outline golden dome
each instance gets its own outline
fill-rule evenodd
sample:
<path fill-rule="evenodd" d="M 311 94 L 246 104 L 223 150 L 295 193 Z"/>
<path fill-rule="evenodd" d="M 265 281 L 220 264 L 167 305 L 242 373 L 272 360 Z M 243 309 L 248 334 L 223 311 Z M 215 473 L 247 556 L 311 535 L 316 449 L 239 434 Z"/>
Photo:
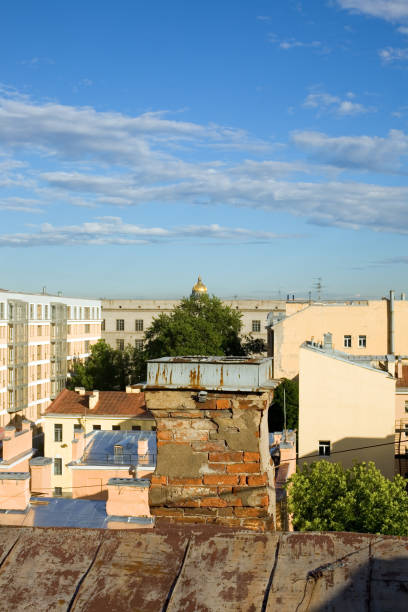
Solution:
<path fill-rule="evenodd" d="M 192 291 L 192 295 L 198 295 L 202 294 L 207 293 L 207 288 L 202 282 L 201 276 L 198 276 L 198 280 L 196 284 L 193 287 Z"/>

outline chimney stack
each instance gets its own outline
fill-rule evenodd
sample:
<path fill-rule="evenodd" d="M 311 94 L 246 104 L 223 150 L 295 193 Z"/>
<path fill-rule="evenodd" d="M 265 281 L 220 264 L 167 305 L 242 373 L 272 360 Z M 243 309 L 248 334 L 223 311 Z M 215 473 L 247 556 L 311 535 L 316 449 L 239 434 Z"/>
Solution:
<path fill-rule="evenodd" d="M 86 391 L 84 387 L 75 387 L 75 392 L 82 396 L 84 396 L 86 393 Z"/>
<path fill-rule="evenodd" d="M 268 410 L 273 398 L 272 362 L 270 358 L 249 359 L 240 357 L 175 357 L 153 360 L 148 363 L 147 383 L 144 388 L 146 405 L 156 418 L 157 432 L 157 466 L 152 478 L 149 498 L 151 510 L 157 521 L 214 523 L 262 531 L 274 529 L 276 525 L 276 499 L 273 467 L 269 450 Z M 204 402 L 202 393 L 206 393 Z"/>
<path fill-rule="evenodd" d="M 93 390 L 92 395 L 89 396 L 89 409 L 92 410 L 94 409 L 99 401 L 99 391 L 97 390 Z"/>

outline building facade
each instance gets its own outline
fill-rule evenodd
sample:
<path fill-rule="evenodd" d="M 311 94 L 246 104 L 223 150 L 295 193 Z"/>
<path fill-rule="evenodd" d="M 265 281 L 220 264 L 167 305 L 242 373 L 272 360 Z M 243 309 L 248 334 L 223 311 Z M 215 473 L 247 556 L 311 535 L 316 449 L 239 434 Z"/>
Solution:
<path fill-rule="evenodd" d="M 101 337 L 101 302 L 97 300 L 64 297 L 59 295 L 15 293 L 0 289 L 0 426 L 5 426 L 11 421 L 19 426 L 22 418 L 28 419 L 32 424 L 39 425 L 42 420 L 41 414 L 65 386 L 67 371 L 72 360 L 76 358 L 86 358 L 89 354 L 90 346 Z"/>
<path fill-rule="evenodd" d="M 162 313 L 169 314 L 179 304 L 181 300 L 107 299 L 103 299 L 102 304 L 102 313 L 103 319 L 102 336 L 114 349 L 122 349 L 129 344 L 139 348 L 143 346 L 144 333 L 152 323 L 154 318 Z M 251 334 L 254 339 L 262 339 L 266 346 L 267 338 L 267 332 L 266 328 L 269 314 L 274 311 L 276 314 L 285 312 L 285 302 L 281 300 L 246 300 L 234 299 L 232 300 L 223 300 L 223 303 L 242 313 L 242 336 Z M 192 290 L 192 295 L 199 295 L 208 292 L 200 277 Z"/>
<path fill-rule="evenodd" d="M 317 344 L 324 344 L 324 335 L 329 331 L 333 348 L 351 355 L 362 361 L 384 360 L 390 355 L 408 359 L 408 303 L 403 295 L 397 301 L 392 290 L 388 299 L 374 300 L 358 300 L 346 302 L 326 302 L 295 304 L 286 303 L 286 314 L 275 320 L 270 320 L 268 328 L 268 355 L 273 357 L 275 378 L 295 378 L 299 372 L 299 356 L 300 346 L 307 341 L 312 341 Z"/>
<path fill-rule="evenodd" d="M 155 419 L 146 409 L 143 393 L 128 387 L 127 392 L 113 391 L 100 391 L 86 392 L 84 388 L 79 388 L 75 391 L 64 389 L 48 408 L 44 415 L 44 455 L 52 459 L 51 487 L 56 495 L 71 495 L 73 478 L 73 471 L 68 467 L 73 457 L 73 447 L 77 435 L 83 433 L 87 442 L 93 432 L 102 431 L 130 432 L 141 431 L 150 432 L 156 429 Z M 96 474 L 94 485 L 99 486 L 98 474 Z M 120 470 L 123 477 L 125 468 L 121 467 Z M 84 454 L 77 452 L 78 459 Z"/>
<path fill-rule="evenodd" d="M 346 468 L 351 467 L 354 461 L 374 461 L 376 465 L 387 478 L 394 478 L 394 446 L 396 410 L 395 405 L 395 377 L 389 372 L 355 361 L 345 353 L 307 343 L 300 348 L 299 395 L 299 464 L 316 461 L 320 459 L 341 463 Z"/>

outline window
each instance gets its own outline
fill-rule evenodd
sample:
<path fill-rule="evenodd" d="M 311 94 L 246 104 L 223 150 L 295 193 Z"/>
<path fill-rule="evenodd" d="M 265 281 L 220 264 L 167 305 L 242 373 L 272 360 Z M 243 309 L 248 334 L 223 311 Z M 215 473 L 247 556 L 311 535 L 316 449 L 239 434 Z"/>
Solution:
<path fill-rule="evenodd" d="M 42 356 L 42 347 L 41 345 L 37 345 L 37 360 L 41 360 Z"/>
<path fill-rule="evenodd" d="M 30 304 L 30 319 L 34 319 L 34 304 Z"/>
<path fill-rule="evenodd" d="M 85 333 L 90 333 L 90 324 L 85 324 Z"/>
<path fill-rule="evenodd" d="M 112 425 L 112 430 L 115 431 L 120 430 L 120 425 Z"/>
<path fill-rule="evenodd" d="M 116 346 L 117 350 L 123 351 L 124 349 L 124 339 L 117 339 L 116 342 Z"/>
<path fill-rule="evenodd" d="M 138 350 L 143 350 L 143 340 L 135 340 L 135 348 Z"/>
<path fill-rule="evenodd" d="M 252 331 L 255 332 L 260 332 L 261 326 L 261 324 L 260 320 L 253 320 L 252 323 Z"/>
<path fill-rule="evenodd" d="M 116 321 L 116 330 L 119 331 L 124 331 L 124 321 L 123 319 L 119 319 L 117 320 Z"/>
<path fill-rule="evenodd" d="M 352 344 L 352 342 L 351 335 L 344 335 L 344 347 L 347 348 L 351 348 Z"/>
<path fill-rule="evenodd" d="M 82 425 L 80 424 L 74 424 L 73 428 L 74 432 L 74 434 L 82 431 Z"/>
<path fill-rule="evenodd" d="M 103 319 L 101 325 L 101 331 L 105 331 L 106 324 L 105 319 Z"/>
<path fill-rule="evenodd" d="M 47 321 L 48 319 L 48 315 L 49 309 L 47 304 L 44 308 L 44 317 Z"/>
<path fill-rule="evenodd" d="M 41 379 L 41 365 L 37 365 L 37 379 Z"/>
<path fill-rule="evenodd" d="M 135 320 L 135 331 L 143 331 L 144 325 L 144 324 L 143 320 L 139 319 Z"/>
<path fill-rule="evenodd" d="M 62 475 L 62 459 L 60 458 L 54 458 L 54 475 Z"/>
<path fill-rule="evenodd" d="M 90 345 L 90 341 L 88 340 L 87 339 L 84 343 L 85 349 L 85 353 L 89 353 Z"/>
<path fill-rule="evenodd" d="M 37 306 L 37 319 L 39 319 L 39 321 L 42 317 L 42 307 L 39 303 Z"/>
<path fill-rule="evenodd" d="M 330 441 L 319 441 L 319 455 L 322 456 L 329 456 L 330 454 L 330 445 L 331 445 Z"/>
<path fill-rule="evenodd" d="M 99 424 L 94 424 L 93 426 L 93 430 L 96 431 L 102 430 L 101 429 L 101 425 Z"/>
<path fill-rule="evenodd" d="M 137 425 L 133 425 L 132 427 L 132 431 L 139 431 L 141 430 L 141 426 Z"/>
<path fill-rule="evenodd" d="M 71 324 L 67 325 L 67 334 L 70 335 L 71 333 L 71 325 L 69 325 Z"/>
<path fill-rule="evenodd" d="M 39 325 L 37 327 L 37 335 L 40 336 L 42 335 L 42 327 L 43 326 Z"/>
<path fill-rule="evenodd" d="M 63 436 L 63 428 L 62 424 L 54 424 L 54 441 L 57 442 L 62 442 Z"/>
<path fill-rule="evenodd" d="M 62 487 L 55 487 L 54 490 L 54 496 L 62 496 Z"/>
<path fill-rule="evenodd" d="M 37 400 L 41 399 L 42 395 L 42 386 L 41 384 L 37 384 L 36 392 L 36 396 Z"/>
<path fill-rule="evenodd" d="M 366 343 L 366 335 L 359 335 L 359 347 L 362 348 L 366 348 L 367 344 Z"/>

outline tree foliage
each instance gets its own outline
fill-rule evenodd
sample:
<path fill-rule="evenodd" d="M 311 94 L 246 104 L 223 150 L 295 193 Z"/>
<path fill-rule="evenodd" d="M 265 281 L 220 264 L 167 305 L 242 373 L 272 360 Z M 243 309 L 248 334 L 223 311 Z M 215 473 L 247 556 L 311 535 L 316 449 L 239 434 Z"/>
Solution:
<path fill-rule="evenodd" d="M 408 497 L 405 480 L 398 474 L 392 481 L 383 476 L 373 462 L 356 464 L 347 470 L 340 464 L 322 460 L 304 465 L 302 470 L 291 477 L 287 485 L 288 493 L 288 510 L 293 516 L 293 527 L 299 531 L 345 531 L 394 535 L 408 535 Z"/>
<path fill-rule="evenodd" d="M 92 345 L 90 351 L 90 356 L 83 362 L 77 359 L 74 363 L 67 381 L 67 387 L 73 389 L 78 386 L 81 386 L 88 390 L 98 389 L 99 390 L 124 390 L 126 385 L 135 383 L 139 381 L 142 375 L 144 366 L 144 358 L 141 351 L 129 345 L 123 351 L 114 349 L 103 340 L 99 340 L 96 344 Z"/>
<path fill-rule="evenodd" d="M 153 320 L 152 324 L 145 332 L 144 349 L 140 350 L 128 345 L 123 351 L 114 349 L 103 340 L 92 346 L 90 355 L 85 362 L 75 361 L 71 370 L 67 385 L 71 390 L 76 386 L 82 386 L 89 390 L 93 389 L 106 390 L 124 389 L 127 384 L 132 384 L 146 380 L 146 360 L 168 356 L 195 355 L 245 355 L 258 352 L 265 348 L 263 344 L 249 337 L 241 340 L 240 335 L 242 313 L 224 304 L 216 296 L 201 295 L 182 299 L 180 304 L 169 314 L 161 314 Z"/>
<path fill-rule="evenodd" d="M 299 395 L 299 385 L 297 381 L 284 378 L 274 391 L 273 402 L 269 410 L 269 431 L 281 431 L 284 427 L 284 396 L 285 394 L 286 406 L 286 423 L 287 429 L 298 429 Z"/>
<path fill-rule="evenodd" d="M 144 352 L 147 359 L 169 356 L 194 355 L 242 355 L 243 351 L 239 334 L 242 325 L 241 320 L 241 313 L 222 303 L 217 297 L 204 294 L 182 299 L 180 304 L 174 308 L 170 314 L 159 314 L 145 334 L 145 347 Z"/>

